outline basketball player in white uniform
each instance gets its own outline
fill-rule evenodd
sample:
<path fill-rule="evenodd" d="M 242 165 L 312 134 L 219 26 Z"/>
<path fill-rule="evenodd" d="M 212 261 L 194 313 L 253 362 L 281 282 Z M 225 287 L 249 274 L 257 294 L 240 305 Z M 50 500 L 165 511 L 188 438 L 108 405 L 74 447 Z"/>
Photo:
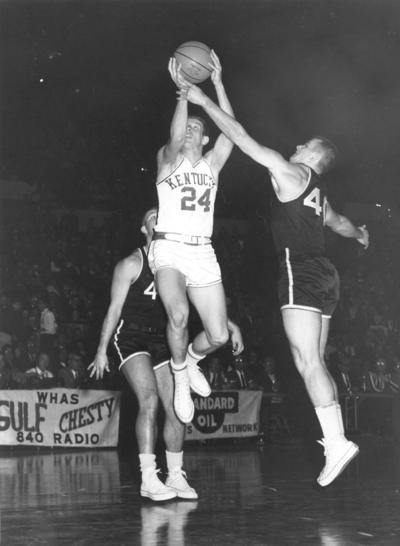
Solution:
<path fill-rule="evenodd" d="M 224 345 L 229 338 L 225 297 L 220 270 L 211 242 L 214 206 L 218 184 L 218 175 L 232 151 L 233 144 L 224 134 L 219 135 L 213 148 L 203 156 L 203 148 L 209 141 L 205 122 L 200 117 L 188 116 L 188 102 L 179 98 L 171 123 L 169 140 L 159 151 L 157 156 L 158 172 L 156 181 L 159 204 L 159 212 L 152 243 L 149 252 L 149 264 L 156 277 L 157 289 L 167 314 L 167 338 L 172 357 L 170 362 L 175 382 L 174 406 L 178 418 L 186 424 L 193 419 L 194 408 L 190 393 L 190 388 L 201 396 L 208 396 L 211 390 L 197 363 L 209 353 Z M 216 54 L 211 52 L 211 77 L 220 107 L 231 116 L 233 112 L 221 80 L 221 65 Z M 188 330 L 189 298 L 197 310 L 204 328 L 188 347 Z M 178 88 L 181 77 L 176 59 L 169 60 L 169 73 Z"/>

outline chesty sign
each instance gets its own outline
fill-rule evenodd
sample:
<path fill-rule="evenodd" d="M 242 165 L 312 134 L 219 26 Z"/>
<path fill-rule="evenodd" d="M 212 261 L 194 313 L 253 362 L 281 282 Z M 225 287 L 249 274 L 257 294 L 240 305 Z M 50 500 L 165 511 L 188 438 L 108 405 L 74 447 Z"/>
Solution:
<path fill-rule="evenodd" d="M 51 389 L 47 390 L 0 390 L 0 445 L 64 446 L 69 447 L 112 447 L 117 445 L 118 439 L 120 400 L 120 393 L 115 391 L 60 389 Z"/>
<path fill-rule="evenodd" d="M 191 424 L 187 425 L 186 430 L 186 440 L 194 440 L 210 438 L 221 438 L 254 436 L 258 435 L 259 427 L 259 417 L 262 398 L 262 391 L 244 391 L 213 391 L 209 397 L 205 398 L 195 395 L 193 397 L 195 409 L 194 417 Z"/>

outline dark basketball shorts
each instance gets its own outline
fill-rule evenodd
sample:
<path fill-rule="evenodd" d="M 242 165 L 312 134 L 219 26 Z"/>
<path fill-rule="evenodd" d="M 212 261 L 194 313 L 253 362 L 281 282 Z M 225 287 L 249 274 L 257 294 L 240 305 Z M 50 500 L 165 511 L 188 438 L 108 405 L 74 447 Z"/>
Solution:
<path fill-rule="evenodd" d="M 320 256 L 298 255 L 290 256 L 290 252 L 287 248 L 284 256 L 283 254 L 280 264 L 279 275 L 278 293 L 281 309 L 289 308 L 310 310 L 311 311 L 321 312 L 324 317 L 331 318 L 339 299 L 339 291 L 340 285 L 339 276 L 335 267 L 327 258 Z"/>
<path fill-rule="evenodd" d="M 114 334 L 111 344 L 111 351 L 119 363 L 119 371 L 122 367 L 132 357 L 140 355 L 150 355 L 154 370 L 169 363 L 170 356 L 164 332 L 134 324 L 129 324 L 125 325 L 123 320 L 121 320 Z"/>

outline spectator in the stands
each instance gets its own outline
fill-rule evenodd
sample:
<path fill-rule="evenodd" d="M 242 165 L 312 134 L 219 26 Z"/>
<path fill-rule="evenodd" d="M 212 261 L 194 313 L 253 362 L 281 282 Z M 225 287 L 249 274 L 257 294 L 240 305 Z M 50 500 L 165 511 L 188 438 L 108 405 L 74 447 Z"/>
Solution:
<path fill-rule="evenodd" d="M 0 295 L 0 349 L 5 345 L 11 345 L 12 341 L 12 333 L 10 328 L 9 319 L 8 321 L 10 310 L 10 304 L 9 297 L 5 294 Z"/>
<path fill-rule="evenodd" d="M 262 367 L 261 386 L 265 392 L 279 392 L 280 387 L 277 375 L 277 371 L 276 360 L 274 356 L 267 354 L 261 358 L 261 369 Z"/>
<path fill-rule="evenodd" d="M 55 360 L 55 367 L 54 365 L 55 370 L 59 371 L 62 369 L 66 368 L 68 365 L 68 351 L 64 345 L 59 345 L 58 348 Z"/>
<path fill-rule="evenodd" d="M 15 355 L 15 366 L 19 372 L 24 372 L 30 369 L 36 365 L 37 361 L 37 353 L 33 339 L 29 339 L 27 342 L 21 341 L 18 342 L 14 351 Z"/>
<path fill-rule="evenodd" d="M 337 385 L 339 393 L 343 393 L 352 394 L 356 386 L 351 373 L 351 357 L 341 348 L 331 353 L 328 363 L 329 370 Z"/>
<path fill-rule="evenodd" d="M 83 367 L 82 362 L 80 355 L 74 352 L 69 352 L 67 366 L 59 369 L 57 378 L 60 387 L 67 388 L 80 388 L 84 386 L 85 375 L 83 371 Z"/>
<path fill-rule="evenodd" d="M 1 351 L 3 355 L 6 367 L 11 371 L 15 368 L 15 358 L 14 351 L 11 344 L 7 344 L 2 347 Z"/>
<path fill-rule="evenodd" d="M 38 359 L 37 365 L 35 367 L 28 370 L 24 373 L 29 377 L 28 385 L 33 388 L 47 388 L 55 386 L 56 382 L 53 373 L 49 370 L 50 358 L 48 354 L 44 352 L 40 352 Z"/>
<path fill-rule="evenodd" d="M 400 393 L 400 360 L 396 360 L 393 366 L 393 370 L 391 374 L 391 379 L 390 388 L 393 392 Z"/>
<path fill-rule="evenodd" d="M 23 308 L 21 300 L 18 298 L 13 298 L 11 302 L 11 307 L 8 314 L 9 327 L 12 337 L 13 341 L 20 340 L 24 337 L 24 323 Z"/>
<path fill-rule="evenodd" d="M 233 356 L 231 365 L 227 368 L 227 379 L 230 385 L 230 388 L 245 389 L 248 387 L 248 380 L 246 370 L 247 361 L 246 361 L 244 356 L 240 355 Z"/>
<path fill-rule="evenodd" d="M 221 359 L 217 354 L 213 354 L 208 357 L 207 372 L 207 378 L 210 385 L 213 390 L 219 390 L 223 389 L 226 380 L 223 365 Z"/>
<path fill-rule="evenodd" d="M 57 325 L 56 318 L 52 310 L 48 306 L 48 304 L 44 297 L 38 300 L 38 307 L 40 311 L 40 351 L 46 353 L 52 357 L 54 350 L 55 339 L 57 331 Z"/>
<path fill-rule="evenodd" d="M 368 374 L 368 390 L 378 393 L 382 393 L 386 391 L 390 390 L 390 385 L 391 377 L 388 368 L 386 360 L 384 357 L 378 354 L 373 367 Z"/>
<path fill-rule="evenodd" d="M 11 379 L 11 371 L 7 366 L 4 357 L 4 356 L 0 351 L 0 389 L 7 389 L 10 387 Z"/>

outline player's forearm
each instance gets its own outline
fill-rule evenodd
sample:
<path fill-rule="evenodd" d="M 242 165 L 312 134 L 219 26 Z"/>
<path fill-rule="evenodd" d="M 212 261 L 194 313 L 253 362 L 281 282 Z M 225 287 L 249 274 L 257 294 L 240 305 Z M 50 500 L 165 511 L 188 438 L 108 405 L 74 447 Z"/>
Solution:
<path fill-rule="evenodd" d="M 225 135 L 236 144 L 240 147 L 241 139 L 247 134 L 240 123 L 222 109 L 215 104 L 212 100 L 205 96 L 201 105 L 205 111 L 214 122 Z"/>
<path fill-rule="evenodd" d="M 224 86 L 222 83 L 218 83 L 220 84 L 215 85 L 216 92 L 219 105 L 222 110 L 226 113 L 233 117 L 234 117 L 234 112 L 231 104 L 226 93 Z"/>
<path fill-rule="evenodd" d="M 105 354 L 107 350 L 108 345 L 112 335 L 118 323 L 118 320 L 120 316 L 120 310 L 110 308 L 107 313 L 105 319 L 104 319 L 100 336 L 100 339 L 97 350 L 97 354 Z"/>
<path fill-rule="evenodd" d="M 357 239 L 361 238 L 363 234 L 361 230 L 352 223 L 348 218 L 338 214 L 335 223 L 329 227 L 337 234 L 347 238 L 352 238 Z"/>
<path fill-rule="evenodd" d="M 186 100 L 178 100 L 176 108 L 171 122 L 170 131 L 170 140 L 173 141 L 183 140 L 185 136 L 186 132 L 187 119 L 188 115 L 188 108 Z"/>
<path fill-rule="evenodd" d="M 236 331 L 239 330 L 239 326 L 235 324 L 232 320 L 228 318 L 227 323 L 227 327 L 230 334 L 231 334 Z"/>

